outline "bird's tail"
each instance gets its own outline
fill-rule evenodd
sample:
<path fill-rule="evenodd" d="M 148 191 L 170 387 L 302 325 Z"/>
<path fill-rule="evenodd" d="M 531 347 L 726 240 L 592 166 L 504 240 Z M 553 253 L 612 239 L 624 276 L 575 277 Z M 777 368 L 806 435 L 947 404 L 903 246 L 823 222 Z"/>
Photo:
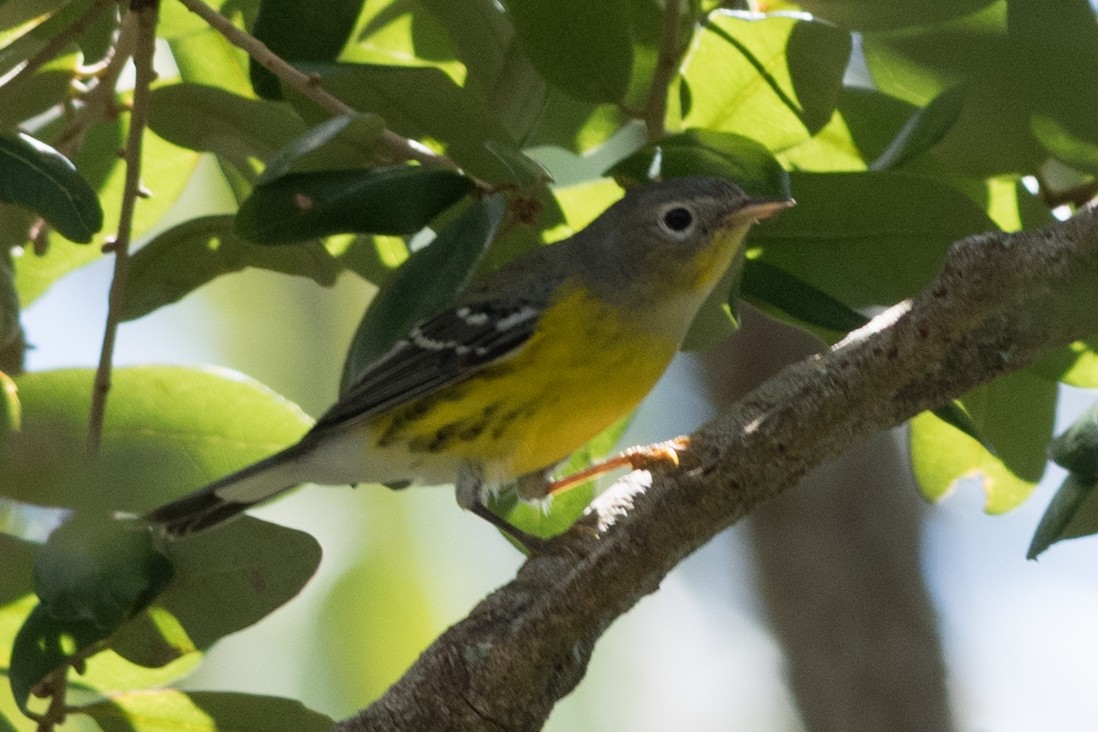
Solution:
<path fill-rule="evenodd" d="M 145 515 L 144 519 L 160 529 L 166 536 L 179 537 L 200 532 L 235 518 L 248 509 L 296 487 L 306 480 L 299 475 L 301 444 L 266 458 L 184 497 L 157 507 Z"/>

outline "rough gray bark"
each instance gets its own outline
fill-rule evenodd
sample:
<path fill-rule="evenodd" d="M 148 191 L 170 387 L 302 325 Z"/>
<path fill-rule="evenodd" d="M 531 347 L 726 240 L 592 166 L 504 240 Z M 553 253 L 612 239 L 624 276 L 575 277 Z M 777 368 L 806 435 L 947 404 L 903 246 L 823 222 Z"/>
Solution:
<path fill-rule="evenodd" d="M 939 276 L 916 298 L 893 307 L 824 354 L 790 366 L 692 436 L 691 448 L 678 468 L 656 469 L 648 491 L 617 489 L 596 508 L 604 520 L 599 532 L 582 525 L 554 542 L 556 551 L 529 559 L 515 579 L 479 603 L 467 618 L 447 630 L 385 695 L 369 707 L 336 727 L 342 730 L 533 730 L 540 729 L 556 701 L 574 687 L 584 674 L 592 648 L 606 627 L 657 585 L 680 560 L 766 500 L 796 485 L 810 469 L 877 433 L 1005 373 L 1022 368 L 1046 350 L 1098 332 L 1098 299 L 1092 296 L 1098 277 L 1098 215 L 1089 209 L 1069 221 L 1031 233 L 978 235 L 955 243 Z"/>
<path fill-rule="evenodd" d="M 942 732 L 952 729 L 939 637 L 920 568 L 919 537 L 923 512 L 907 463 L 894 434 L 885 431 L 811 471 L 797 488 L 763 504 L 751 513 L 749 524 L 762 594 L 774 632 L 783 649 L 789 681 L 806 729 L 816 732 Z M 803 332 L 768 319 L 749 308 L 742 309 L 743 327 L 734 337 L 703 355 L 707 383 L 715 403 L 730 404 L 786 365 L 816 353 L 825 346 Z"/>

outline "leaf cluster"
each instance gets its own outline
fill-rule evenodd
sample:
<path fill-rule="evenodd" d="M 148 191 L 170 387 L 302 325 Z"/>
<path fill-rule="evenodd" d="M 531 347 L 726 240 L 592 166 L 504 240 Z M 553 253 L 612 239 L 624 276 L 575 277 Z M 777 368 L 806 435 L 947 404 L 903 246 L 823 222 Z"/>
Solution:
<path fill-rule="evenodd" d="M 118 83 L 149 3 L 99 0 L 9 0 L 0 6 L 0 479 L 0 634 L 13 696 L 0 701 L 0 728 L 16 727 L 16 708 L 52 725 L 66 713 L 85 715 L 106 729 L 225 726 L 244 718 L 266 730 L 325 728 L 331 721 L 290 701 L 246 695 L 135 689 L 161 686 L 187 672 L 216 639 L 254 622 L 294 596 L 316 568 L 320 550 L 309 536 L 248 518 L 207 536 L 162 547 L 119 517 L 138 513 L 290 444 L 310 426 L 301 411 L 262 385 L 227 372 L 163 366 L 116 369 L 97 456 L 85 455 L 93 378 L 91 369 L 20 373 L 25 340 L 18 313 L 77 269 L 111 253 L 117 231 L 134 243 L 111 317 L 122 323 L 164 309 L 214 280 L 250 267 L 307 278 L 326 288 L 346 273 L 378 286 L 346 358 L 343 387 L 415 321 L 445 305 L 480 272 L 583 226 L 628 186 L 682 175 L 723 175 L 755 195 L 794 195 L 797 207 L 752 232 L 742 273 L 703 311 L 687 343 L 702 348 L 733 328 L 737 298 L 834 343 L 877 310 L 915 295 L 932 279 L 952 241 L 987 230 L 1032 228 L 1052 221 L 1055 207 L 1085 201 L 1098 189 L 1098 106 L 1090 102 L 1098 56 L 1098 26 L 1086 0 L 1065 0 L 1049 13 L 1046 0 L 922 0 L 890 4 L 843 0 L 780 3 L 801 13 L 732 11 L 703 0 L 341 0 L 325 3 L 225 0 L 217 6 L 223 26 L 194 13 L 199 0 L 162 0 L 153 28 L 173 62 L 152 88 L 130 91 Z M 940 498 L 963 477 L 980 477 L 992 512 L 1007 511 L 1025 500 L 1045 469 L 1059 382 L 1098 387 L 1094 342 L 1079 342 L 911 422 L 913 468 L 926 495 Z M 1054 444 L 1054 458 L 1073 471 L 1034 539 L 1033 555 L 1058 539 L 1098 532 L 1093 504 L 1093 414 Z M 592 495 L 588 486 L 543 515 L 502 498 L 496 508 L 527 531 L 549 536 L 572 524 Z M 624 425 L 615 425 L 576 459 L 609 452 Z M 139 165 L 143 189 L 135 204 L 126 186 L 127 166 Z M 195 190 L 211 192 L 203 205 L 176 212 Z M 132 125 L 142 141 L 140 156 L 125 147 Z M 60 512 L 78 517 L 45 539 Z M 853 31 L 863 42 L 852 60 Z"/>

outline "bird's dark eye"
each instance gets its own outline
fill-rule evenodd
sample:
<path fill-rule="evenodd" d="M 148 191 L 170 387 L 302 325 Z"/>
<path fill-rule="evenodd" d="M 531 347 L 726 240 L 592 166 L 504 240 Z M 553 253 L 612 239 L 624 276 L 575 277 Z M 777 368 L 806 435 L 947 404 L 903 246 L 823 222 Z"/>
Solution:
<path fill-rule="evenodd" d="M 693 223 L 693 215 L 687 208 L 681 207 L 676 207 L 670 209 L 664 213 L 663 220 L 668 229 L 674 232 L 683 232 Z"/>

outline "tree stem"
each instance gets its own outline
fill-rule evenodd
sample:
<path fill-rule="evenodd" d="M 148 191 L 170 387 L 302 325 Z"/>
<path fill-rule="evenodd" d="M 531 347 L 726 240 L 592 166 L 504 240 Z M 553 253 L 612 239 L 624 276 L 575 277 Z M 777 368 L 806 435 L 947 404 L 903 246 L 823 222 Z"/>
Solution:
<path fill-rule="evenodd" d="M 133 101 L 124 159 L 126 170 L 117 235 L 108 248 L 114 253 L 114 270 L 108 298 L 108 311 L 100 356 L 95 376 L 89 415 L 87 450 L 90 455 L 97 454 L 101 443 L 107 398 L 111 385 L 113 356 L 119 323 L 119 313 L 123 305 L 134 215 L 141 188 L 142 143 L 149 115 L 149 98 L 151 85 L 155 80 L 154 58 L 159 3 L 149 3 L 138 9 L 127 9 L 122 25 L 133 24 L 136 28 L 136 39 L 133 57 L 136 71 Z"/>

